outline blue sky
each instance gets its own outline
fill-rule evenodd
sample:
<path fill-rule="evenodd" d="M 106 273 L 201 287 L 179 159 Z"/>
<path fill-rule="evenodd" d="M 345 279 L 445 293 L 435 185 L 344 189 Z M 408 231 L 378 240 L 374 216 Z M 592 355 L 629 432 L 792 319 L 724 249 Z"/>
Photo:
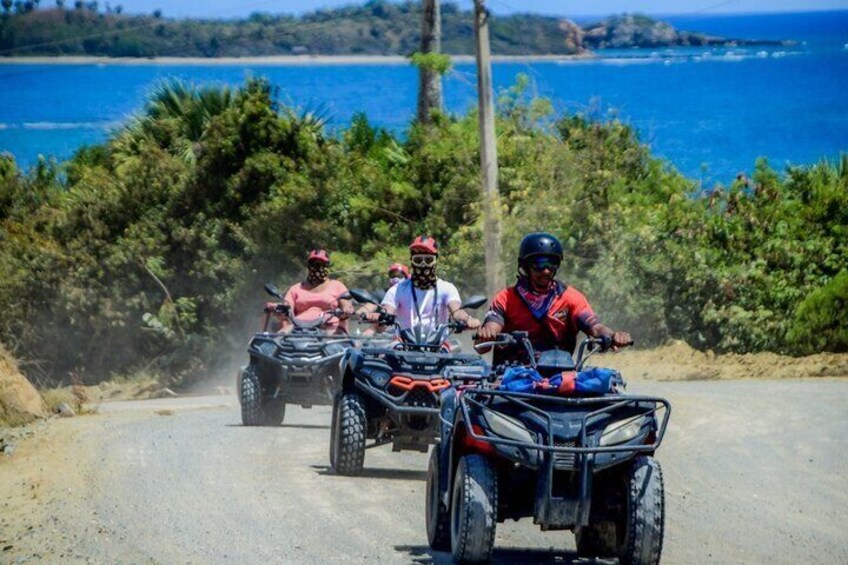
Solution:
<path fill-rule="evenodd" d="M 848 9 L 848 0 L 582 0 L 486 0 L 491 10 L 497 13 L 530 12 L 561 16 L 595 15 L 626 12 L 639 12 L 651 14 L 681 14 L 698 13 L 711 14 L 757 12 L 783 12 L 840 9 Z M 126 12 L 150 12 L 160 8 L 166 17 L 230 18 L 248 15 L 253 12 L 291 13 L 298 14 L 316 9 L 352 4 L 364 4 L 365 0 L 355 1 L 345 0 L 138 0 L 110 0 L 111 6 L 122 5 Z M 465 9 L 473 4 L 473 0 L 453 1 Z M 53 4 L 51 0 L 42 0 L 42 5 Z M 100 0 L 101 7 L 105 5 L 105 0 Z"/>

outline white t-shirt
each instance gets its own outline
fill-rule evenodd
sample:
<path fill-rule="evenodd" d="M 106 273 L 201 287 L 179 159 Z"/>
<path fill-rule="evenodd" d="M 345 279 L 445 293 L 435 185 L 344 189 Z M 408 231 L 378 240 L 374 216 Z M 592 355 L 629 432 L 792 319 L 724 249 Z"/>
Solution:
<path fill-rule="evenodd" d="M 395 308 L 396 318 L 402 329 L 410 329 L 420 324 L 424 329 L 429 330 L 435 329 L 439 324 L 447 323 L 450 319 L 449 302 L 461 302 L 459 292 L 454 285 L 441 279 L 437 279 L 436 288 L 425 290 L 415 289 L 411 279 L 407 279 L 396 284 L 389 289 L 381 302 L 384 307 L 389 306 Z"/>

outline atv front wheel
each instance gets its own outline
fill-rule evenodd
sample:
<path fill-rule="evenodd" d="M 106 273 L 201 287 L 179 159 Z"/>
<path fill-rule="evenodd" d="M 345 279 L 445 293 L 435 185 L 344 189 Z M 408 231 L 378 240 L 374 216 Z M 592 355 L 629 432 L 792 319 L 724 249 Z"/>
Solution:
<path fill-rule="evenodd" d="M 255 426 L 262 425 L 264 420 L 263 415 L 261 389 L 261 385 L 255 365 L 249 365 L 243 372 L 239 394 L 241 406 L 241 413 L 243 425 L 250 426 Z"/>
<path fill-rule="evenodd" d="M 598 485 L 597 496 L 593 496 L 589 525 L 576 530 L 577 551 L 582 557 L 617 557 L 622 565 L 654 565 L 659 563 L 662 549 L 664 526 L 664 487 L 660 463 L 650 456 L 639 456 L 633 460 L 611 485 Z"/>
<path fill-rule="evenodd" d="M 466 455 L 460 459 L 455 475 L 452 493 L 451 514 L 451 547 L 454 561 L 464 563 L 480 563 L 489 561 L 493 549 L 496 527 L 498 500 L 497 472 L 488 459 L 479 455 Z"/>
<path fill-rule="evenodd" d="M 270 426 L 280 426 L 284 419 L 286 409 L 286 405 L 282 400 L 276 399 L 267 399 L 262 407 L 263 419 L 263 425 Z"/>
<path fill-rule="evenodd" d="M 365 447 L 365 439 L 367 423 L 364 402 L 361 396 L 355 393 L 343 394 L 334 407 L 335 412 L 334 416 L 335 424 L 331 431 L 333 435 L 331 442 L 333 450 L 331 454 L 331 463 L 336 473 L 350 476 L 359 474 L 363 467 Z"/>
<path fill-rule="evenodd" d="M 438 444 L 431 451 L 428 468 L 426 488 L 426 497 L 427 503 L 425 511 L 426 526 L 429 546 L 436 551 L 447 551 L 451 549 L 450 530 L 450 515 L 447 507 L 441 501 L 439 495 L 440 489 Z"/>

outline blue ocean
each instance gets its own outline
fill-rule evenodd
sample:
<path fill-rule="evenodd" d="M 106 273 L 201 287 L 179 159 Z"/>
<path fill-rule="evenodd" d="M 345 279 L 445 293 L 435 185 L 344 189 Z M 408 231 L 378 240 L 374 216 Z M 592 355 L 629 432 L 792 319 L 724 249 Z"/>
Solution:
<path fill-rule="evenodd" d="M 652 151 L 688 176 L 707 185 L 730 182 L 738 172 L 751 171 L 758 156 L 766 156 L 775 167 L 810 164 L 848 152 L 848 11 L 742 16 L 683 16 L 666 18 L 675 28 L 728 37 L 796 40 L 796 45 L 764 48 L 751 47 L 602 51 L 598 59 L 581 61 L 494 63 L 493 70 L 496 89 L 509 88 L 519 73 L 530 75 L 533 93 L 550 98 L 559 112 L 579 112 L 601 119 L 619 119 L 633 126 Z M 42 155 L 66 159 L 81 145 L 100 142 L 140 109 L 153 86 L 172 77 L 199 83 L 242 84 L 247 76 L 266 76 L 279 90 L 279 101 L 328 116 L 331 129 L 344 127 L 355 112 L 364 111 L 372 122 L 402 133 L 412 119 L 416 106 L 417 70 L 405 64 L 279 66 L 211 65 L 180 66 L 146 65 L 16 65 L 0 63 L 0 150 L 12 153 L 20 164 L 30 166 Z M 446 109 L 461 114 L 476 106 L 476 81 L 474 64 L 458 64 L 444 82 Z"/>

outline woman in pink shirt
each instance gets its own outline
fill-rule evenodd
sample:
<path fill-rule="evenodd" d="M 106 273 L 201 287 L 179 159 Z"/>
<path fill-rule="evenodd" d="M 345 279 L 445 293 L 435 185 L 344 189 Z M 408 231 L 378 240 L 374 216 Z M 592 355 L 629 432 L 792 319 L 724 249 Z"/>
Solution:
<path fill-rule="evenodd" d="M 353 307 L 350 300 L 339 298 L 349 290 L 340 281 L 328 278 L 330 260 L 328 252 L 323 249 L 317 249 L 310 252 L 307 259 L 308 275 L 306 280 L 291 286 L 285 294 L 284 301 L 291 309 L 291 314 L 299 320 L 308 321 L 324 316 L 327 322 L 322 326 L 329 330 L 338 330 L 347 331 L 347 318 L 353 314 Z M 342 317 L 330 316 L 325 313 L 336 308 L 342 309 Z M 292 324 L 287 320 L 283 320 L 281 331 L 288 331 Z"/>

